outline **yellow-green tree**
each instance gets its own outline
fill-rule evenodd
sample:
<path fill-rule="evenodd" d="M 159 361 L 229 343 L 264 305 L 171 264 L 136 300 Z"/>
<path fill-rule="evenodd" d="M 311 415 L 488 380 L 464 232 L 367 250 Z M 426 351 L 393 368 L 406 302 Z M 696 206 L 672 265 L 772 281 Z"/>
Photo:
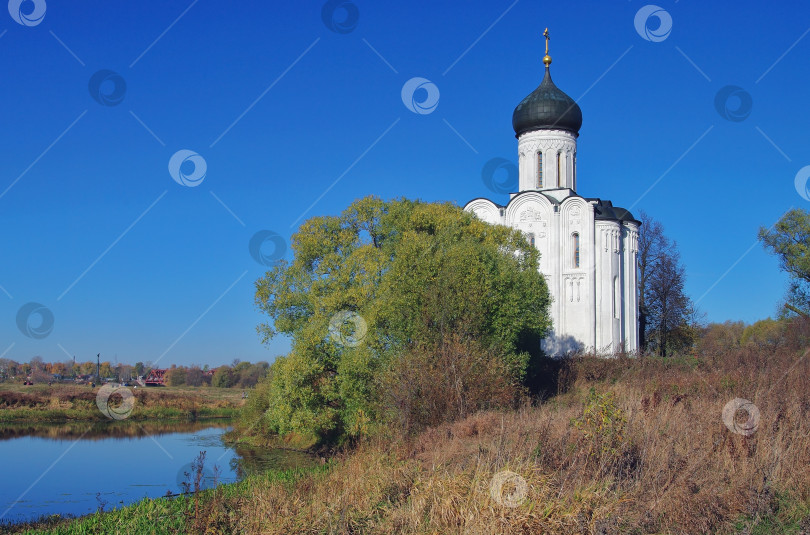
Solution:
<path fill-rule="evenodd" d="M 759 238 L 763 243 L 765 248 L 774 254 L 779 258 L 780 266 L 791 278 L 791 282 L 784 307 L 788 313 L 798 314 L 806 317 L 810 316 L 810 213 L 800 209 L 791 209 L 771 229 L 759 228 Z"/>
<path fill-rule="evenodd" d="M 548 313 L 549 297 L 544 278 L 538 271 L 539 254 L 519 231 L 482 222 L 454 205 L 400 200 L 385 202 L 372 196 L 353 202 L 339 217 L 315 217 L 305 222 L 292 239 L 293 261 L 282 261 L 256 283 L 255 305 L 270 318 L 257 328 L 265 341 L 281 333 L 292 338 L 292 352 L 274 362 L 269 375 L 263 427 L 281 435 L 295 433 L 322 442 L 339 442 L 369 428 L 369 422 L 381 422 L 379 378 L 393 360 L 412 348 L 439 347 L 448 339 L 473 341 L 503 361 L 503 370 L 519 381 L 531 366 L 531 355 L 550 326 Z"/>

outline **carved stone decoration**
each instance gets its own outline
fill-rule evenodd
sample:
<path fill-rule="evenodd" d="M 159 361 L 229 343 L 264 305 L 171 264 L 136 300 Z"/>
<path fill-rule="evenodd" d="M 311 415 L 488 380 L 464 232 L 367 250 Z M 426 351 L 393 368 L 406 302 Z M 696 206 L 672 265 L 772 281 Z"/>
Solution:
<path fill-rule="evenodd" d="M 519 216 L 519 222 L 538 222 L 542 221 L 542 213 L 538 210 L 531 208 L 527 208 L 521 212 Z"/>
<path fill-rule="evenodd" d="M 583 288 L 585 284 L 585 276 L 581 275 L 570 275 L 564 275 L 565 292 L 566 292 L 564 299 L 571 303 L 578 302 L 582 302 Z"/>

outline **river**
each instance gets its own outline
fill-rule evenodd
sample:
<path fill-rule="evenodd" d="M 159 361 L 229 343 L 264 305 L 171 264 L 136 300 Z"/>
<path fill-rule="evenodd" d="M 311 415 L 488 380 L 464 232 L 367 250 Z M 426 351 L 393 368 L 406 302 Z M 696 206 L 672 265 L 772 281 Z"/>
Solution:
<path fill-rule="evenodd" d="M 201 452 L 206 452 L 201 487 L 238 481 L 247 473 L 268 468 L 287 468 L 311 463 L 312 459 L 302 453 L 282 451 L 260 452 L 243 449 L 233 450 L 223 443 L 222 436 L 229 428 L 227 421 L 142 423 L 133 422 L 83 423 L 60 425 L 0 425 L 0 523 L 26 521 L 54 514 L 76 516 L 119 507 L 146 497 L 154 498 L 179 493 L 193 486 L 194 474 L 191 465 Z"/>

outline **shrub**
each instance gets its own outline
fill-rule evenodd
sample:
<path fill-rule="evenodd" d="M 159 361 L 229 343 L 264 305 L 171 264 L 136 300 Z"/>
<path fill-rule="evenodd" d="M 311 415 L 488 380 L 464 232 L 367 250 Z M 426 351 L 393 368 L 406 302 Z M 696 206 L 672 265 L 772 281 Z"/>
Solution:
<path fill-rule="evenodd" d="M 405 352 L 393 362 L 389 370 L 383 375 L 380 386 L 381 411 L 396 423 L 403 432 L 409 434 L 448 421 L 464 418 L 477 411 L 484 409 L 514 406 L 523 391 L 514 369 L 507 369 L 506 360 L 492 349 L 486 349 L 472 341 L 466 341 L 454 336 L 435 347 L 417 347 Z"/>
<path fill-rule="evenodd" d="M 591 456 L 604 454 L 615 455 L 623 441 L 626 421 L 625 413 L 616 404 L 615 396 L 612 392 L 598 393 L 595 388 L 591 387 L 583 409 L 582 415 L 573 421 L 574 426 L 582 431 L 589 445 L 588 450 Z"/>

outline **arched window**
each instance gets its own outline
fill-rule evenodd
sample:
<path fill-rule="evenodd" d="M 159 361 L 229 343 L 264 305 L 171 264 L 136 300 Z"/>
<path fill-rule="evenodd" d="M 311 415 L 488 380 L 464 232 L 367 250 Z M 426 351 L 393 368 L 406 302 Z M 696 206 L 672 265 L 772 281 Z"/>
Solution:
<path fill-rule="evenodd" d="M 579 234 L 575 232 L 572 236 L 573 261 L 573 267 L 578 268 L 580 267 L 580 238 Z"/>
<path fill-rule="evenodd" d="M 537 188 L 543 188 L 543 156 L 542 152 L 537 151 Z"/>
<path fill-rule="evenodd" d="M 535 236 L 533 233 L 529 235 L 530 239 L 530 243 L 533 248 L 535 245 Z"/>
<path fill-rule="evenodd" d="M 557 187 L 561 187 L 561 153 L 557 152 L 557 162 L 556 177 Z"/>

